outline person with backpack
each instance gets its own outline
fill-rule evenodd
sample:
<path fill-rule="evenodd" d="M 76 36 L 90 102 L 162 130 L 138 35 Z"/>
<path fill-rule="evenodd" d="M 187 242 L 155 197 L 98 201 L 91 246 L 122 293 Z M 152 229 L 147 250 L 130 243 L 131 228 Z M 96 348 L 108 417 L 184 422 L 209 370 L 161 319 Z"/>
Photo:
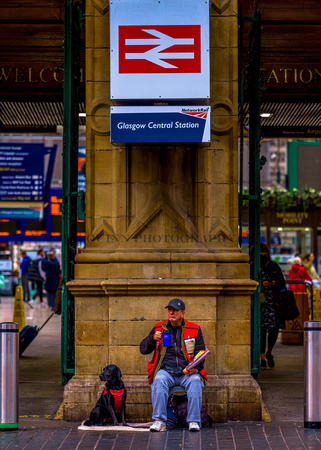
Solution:
<path fill-rule="evenodd" d="M 28 277 L 29 281 L 35 282 L 36 286 L 36 292 L 30 301 L 31 303 L 35 300 L 37 296 L 39 296 L 40 302 L 41 307 L 45 307 L 43 300 L 43 283 L 45 279 L 45 273 L 42 268 L 42 263 L 45 253 L 42 248 L 38 250 L 37 255 L 34 261 L 32 261 L 29 265 Z"/>
<path fill-rule="evenodd" d="M 31 260 L 31 259 L 27 254 L 26 250 L 21 250 L 21 254 L 22 260 L 20 266 L 21 276 L 21 280 L 23 291 L 23 300 L 26 302 L 30 302 L 30 293 L 29 286 L 28 273 Z"/>

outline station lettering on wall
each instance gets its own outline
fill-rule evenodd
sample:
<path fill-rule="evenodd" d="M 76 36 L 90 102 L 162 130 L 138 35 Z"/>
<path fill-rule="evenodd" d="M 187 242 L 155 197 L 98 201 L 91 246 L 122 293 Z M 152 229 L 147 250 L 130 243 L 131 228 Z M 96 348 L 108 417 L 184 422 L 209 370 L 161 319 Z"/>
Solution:
<path fill-rule="evenodd" d="M 263 76 L 267 87 L 279 87 L 288 88 L 301 87 L 306 86 L 307 88 L 315 86 L 321 84 L 321 68 L 314 65 L 308 64 L 305 66 L 292 67 L 286 66 L 277 66 L 268 64 L 263 66 Z"/>

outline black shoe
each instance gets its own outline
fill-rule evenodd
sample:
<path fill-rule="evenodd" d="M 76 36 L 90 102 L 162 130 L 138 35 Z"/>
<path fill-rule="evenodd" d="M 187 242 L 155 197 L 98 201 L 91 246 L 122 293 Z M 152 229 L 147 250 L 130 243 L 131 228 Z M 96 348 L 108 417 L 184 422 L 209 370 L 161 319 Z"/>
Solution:
<path fill-rule="evenodd" d="M 272 354 L 266 354 L 267 363 L 269 368 L 273 368 L 275 367 L 274 358 Z"/>
<path fill-rule="evenodd" d="M 267 369 L 267 364 L 265 360 L 261 360 L 261 370 Z"/>

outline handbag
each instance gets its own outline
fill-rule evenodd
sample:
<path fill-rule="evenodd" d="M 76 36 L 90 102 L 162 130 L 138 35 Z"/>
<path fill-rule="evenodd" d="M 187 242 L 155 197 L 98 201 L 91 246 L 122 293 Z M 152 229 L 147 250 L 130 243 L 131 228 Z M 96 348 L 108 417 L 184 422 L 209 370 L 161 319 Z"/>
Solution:
<path fill-rule="evenodd" d="M 297 318 L 300 314 L 300 313 L 297 307 L 295 299 L 294 292 L 291 290 L 283 289 L 285 290 L 280 291 L 278 297 L 275 302 L 276 306 L 277 306 L 280 319 L 285 320 L 293 320 Z"/>
<path fill-rule="evenodd" d="M 266 302 L 266 298 L 264 293 L 261 291 L 260 296 L 260 303 L 261 305 L 265 303 Z"/>
<path fill-rule="evenodd" d="M 173 411 L 177 419 L 176 426 L 180 427 L 184 427 L 188 426 L 187 419 L 187 415 L 188 401 L 186 395 L 173 395 L 171 402 L 171 406 L 173 407 Z M 214 423 L 211 417 L 207 413 L 205 407 L 202 405 L 200 413 L 200 417 L 202 426 L 202 428 L 208 427 L 212 427 Z"/>

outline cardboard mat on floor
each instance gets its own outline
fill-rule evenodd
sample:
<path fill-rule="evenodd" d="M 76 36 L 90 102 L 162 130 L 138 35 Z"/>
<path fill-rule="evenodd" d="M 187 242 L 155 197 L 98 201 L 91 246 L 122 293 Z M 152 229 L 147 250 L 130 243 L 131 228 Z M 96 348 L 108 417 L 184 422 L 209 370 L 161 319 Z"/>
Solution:
<path fill-rule="evenodd" d="M 118 425 L 120 426 L 114 426 L 110 425 L 106 426 L 84 426 L 82 423 L 78 428 L 78 430 L 91 431 L 129 431 L 144 432 L 149 431 L 149 427 L 154 423 L 152 422 L 148 423 L 132 424 L 128 424 L 128 426 Z"/>

